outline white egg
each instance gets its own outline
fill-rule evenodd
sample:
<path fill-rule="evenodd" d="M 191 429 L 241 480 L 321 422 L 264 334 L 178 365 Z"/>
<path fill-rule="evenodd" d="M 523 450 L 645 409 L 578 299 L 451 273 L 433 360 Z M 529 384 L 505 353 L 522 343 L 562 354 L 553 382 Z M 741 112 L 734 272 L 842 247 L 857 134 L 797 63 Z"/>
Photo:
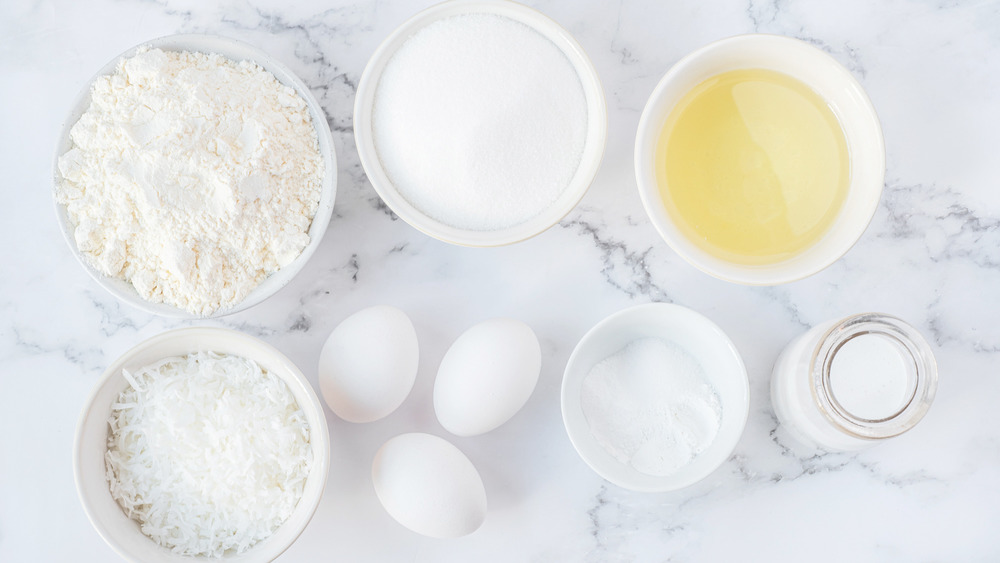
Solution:
<path fill-rule="evenodd" d="M 536 387 L 541 365 L 541 353 L 539 343 L 532 329 L 522 322 L 510 319 L 493 319 L 476 325 L 467 330 L 452 344 L 442 360 L 435 381 L 433 396 L 434 408 L 439 421 L 445 429 L 458 436 L 474 436 L 493 430 L 507 421 L 523 407 Z"/>
<path fill-rule="evenodd" d="M 436 538 L 453 538 L 470 534 L 481 526 L 486 516 L 486 492 L 479 473 L 469 459 L 455 446 L 440 437 L 422 433 L 410 433 L 396 436 L 385 443 L 376 454 L 372 467 L 372 477 L 376 495 L 388 513 L 402 525 L 417 533 Z"/>
<path fill-rule="evenodd" d="M 400 406 L 412 389 L 418 369 L 418 344 L 415 330 L 408 316 L 402 311 L 392 306 L 374 306 L 355 313 L 339 324 L 329 336 L 320 354 L 318 375 L 320 390 L 325 401 L 332 411 L 346 421 L 358 423 L 378 420 L 390 414 Z"/>

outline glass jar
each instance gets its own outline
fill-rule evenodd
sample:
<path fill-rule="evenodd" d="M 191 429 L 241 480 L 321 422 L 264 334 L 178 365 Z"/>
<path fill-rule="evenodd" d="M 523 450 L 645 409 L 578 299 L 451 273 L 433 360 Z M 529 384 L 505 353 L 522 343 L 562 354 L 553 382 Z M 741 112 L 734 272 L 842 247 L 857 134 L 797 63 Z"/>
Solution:
<path fill-rule="evenodd" d="M 928 343 L 913 327 L 893 316 L 877 313 L 865 313 L 817 325 L 788 344 L 775 363 L 772 375 L 771 390 L 772 405 L 780 423 L 794 436 L 804 443 L 829 451 L 845 451 L 862 449 L 903 433 L 917 424 L 927 411 L 935 395 L 937 384 L 936 363 Z"/>

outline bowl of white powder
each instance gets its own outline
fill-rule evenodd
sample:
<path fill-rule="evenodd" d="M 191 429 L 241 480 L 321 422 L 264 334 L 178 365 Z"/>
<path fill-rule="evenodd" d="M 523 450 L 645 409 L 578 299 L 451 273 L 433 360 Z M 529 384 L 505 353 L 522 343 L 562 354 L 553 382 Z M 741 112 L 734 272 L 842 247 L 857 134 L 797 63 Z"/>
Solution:
<path fill-rule="evenodd" d="M 141 343 L 116 360 L 97 383 L 79 419 L 74 444 L 73 461 L 76 486 L 88 518 L 105 541 L 126 560 L 148 563 L 223 558 L 227 561 L 254 562 L 271 561 L 288 548 L 303 531 L 318 506 L 326 484 L 331 450 L 325 415 L 313 388 L 296 366 L 275 348 L 243 333 L 223 328 L 187 328 L 165 332 Z"/>
<path fill-rule="evenodd" d="M 598 74 L 583 49 L 566 30 L 543 14 L 511 1 L 460 1 L 444 2 L 418 13 L 399 27 L 375 50 L 360 80 L 355 103 L 354 128 L 359 158 L 374 189 L 389 208 L 411 226 L 437 239 L 454 244 L 479 247 L 511 244 L 537 235 L 558 222 L 580 201 L 597 173 L 603 155 L 607 131 L 607 109 Z"/>
<path fill-rule="evenodd" d="M 129 49 L 100 70 L 78 97 L 64 124 L 55 158 L 54 178 L 57 215 L 67 242 L 85 269 L 102 286 L 124 302 L 158 315 L 186 318 L 216 317 L 237 312 L 259 303 L 286 285 L 301 269 L 319 245 L 329 223 L 336 193 L 337 162 L 332 137 L 324 112 L 306 85 L 285 66 L 256 48 L 231 39 L 207 35 L 177 35 L 156 39 Z"/>
<path fill-rule="evenodd" d="M 749 384 L 741 356 L 725 333 L 707 318 L 690 309 L 672 304 L 653 303 L 625 309 L 602 320 L 581 339 L 568 361 L 562 385 L 561 402 L 564 423 L 570 439 L 580 456 L 598 475 L 623 488 L 644 492 L 667 492 L 695 484 L 716 470 L 731 454 L 743 433 L 749 410 Z"/>

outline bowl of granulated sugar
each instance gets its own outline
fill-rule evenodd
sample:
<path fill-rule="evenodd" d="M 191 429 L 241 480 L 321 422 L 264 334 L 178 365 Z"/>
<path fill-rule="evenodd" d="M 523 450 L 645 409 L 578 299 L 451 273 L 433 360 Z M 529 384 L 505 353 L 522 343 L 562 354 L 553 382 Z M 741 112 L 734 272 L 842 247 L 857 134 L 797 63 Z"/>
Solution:
<path fill-rule="evenodd" d="M 390 209 L 411 226 L 437 239 L 454 244 L 480 247 L 510 244 L 535 236 L 558 222 L 579 202 L 598 172 L 607 136 L 607 109 L 598 74 L 582 48 L 564 28 L 537 11 L 510 1 L 449 1 L 420 12 L 397 28 L 373 53 L 359 83 L 354 112 L 354 132 L 360 159 L 372 186 Z"/>

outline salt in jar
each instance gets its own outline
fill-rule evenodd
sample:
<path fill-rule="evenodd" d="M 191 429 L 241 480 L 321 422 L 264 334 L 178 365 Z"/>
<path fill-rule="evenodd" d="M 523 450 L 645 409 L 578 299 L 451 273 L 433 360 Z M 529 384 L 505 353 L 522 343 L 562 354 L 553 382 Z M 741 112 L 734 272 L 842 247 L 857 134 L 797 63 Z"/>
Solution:
<path fill-rule="evenodd" d="M 817 325 L 791 342 L 777 359 L 772 374 L 771 390 L 772 404 L 779 421 L 794 437 L 807 444 L 829 451 L 861 450 L 907 431 L 917 424 L 927 411 L 934 397 L 937 385 L 936 363 L 928 343 L 913 327 L 893 316 L 876 313 L 863 313 Z"/>

